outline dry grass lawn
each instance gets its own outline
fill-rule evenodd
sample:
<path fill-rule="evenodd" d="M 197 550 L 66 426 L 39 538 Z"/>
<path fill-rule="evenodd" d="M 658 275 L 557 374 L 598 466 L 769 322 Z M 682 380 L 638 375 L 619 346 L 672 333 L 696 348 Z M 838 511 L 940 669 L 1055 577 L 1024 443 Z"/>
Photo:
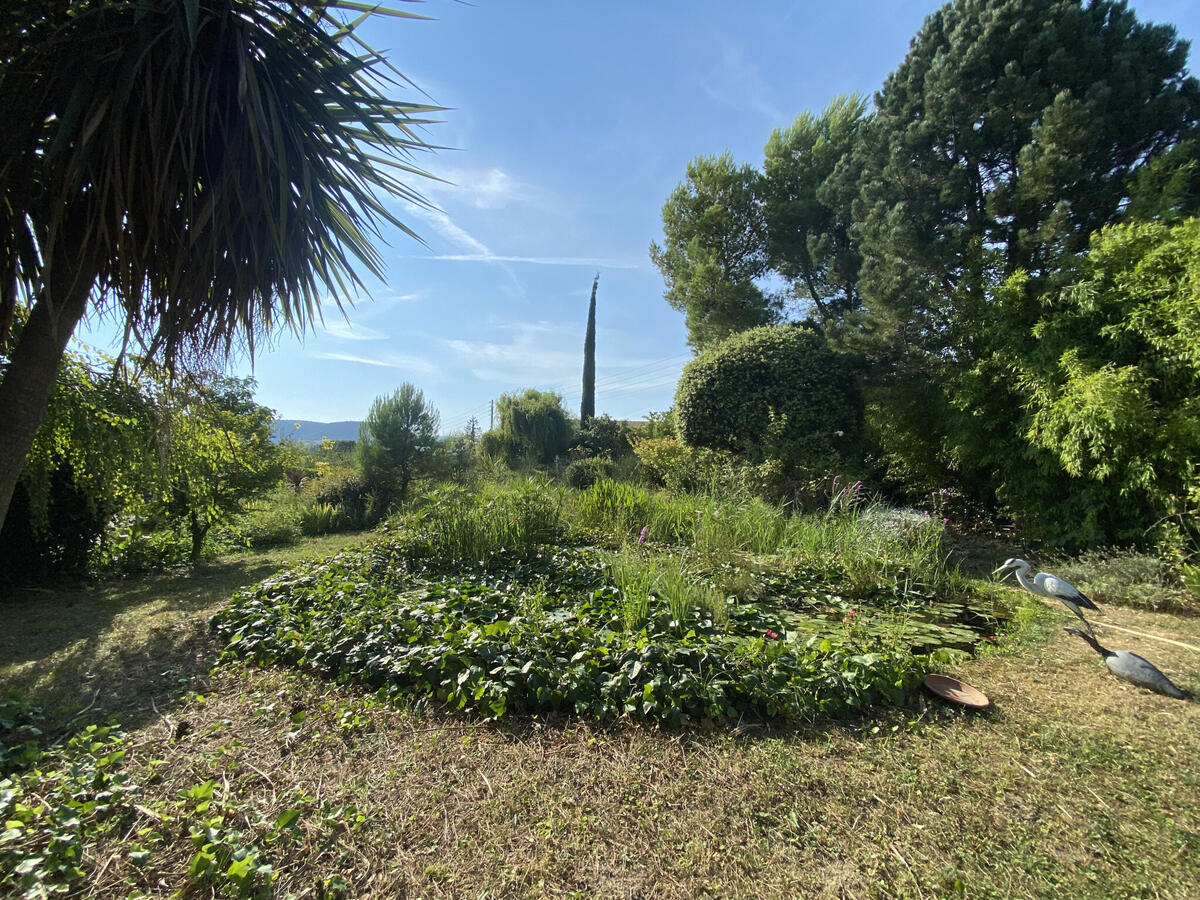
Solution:
<path fill-rule="evenodd" d="M 184 886 L 192 847 L 185 817 L 155 822 L 188 788 L 212 780 L 217 809 L 251 840 L 289 808 L 300 811 L 293 827 L 260 848 L 277 872 L 277 897 L 783 897 L 876 898 L 994 897 L 1195 898 L 1200 877 L 1200 703 L 1173 701 L 1113 679 L 1086 644 L 1059 631 L 1070 619 L 1065 610 L 1035 609 L 1023 631 L 957 672 L 990 696 L 993 709 L 974 715 L 923 698 L 908 709 L 879 711 L 852 722 L 786 729 L 751 723 L 676 731 L 564 721 L 476 724 L 435 711 L 411 711 L 301 673 L 224 666 L 208 673 L 213 648 L 202 625 L 236 582 L 263 577 L 279 558 L 247 557 L 176 583 L 166 579 L 102 588 L 95 597 L 23 596 L 4 605 L 8 625 L 0 639 L 0 692 L 23 690 L 44 701 L 63 722 L 93 700 L 129 722 L 134 744 L 128 767 L 146 786 L 139 812 L 88 851 L 83 897 L 170 896 Z M 1111 607 L 1096 621 L 1103 644 L 1144 654 L 1187 689 L 1200 690 L 1200 619 Z M 167 836 L 147 867 L 129 861 L 128 844 L 152 824 Z M 1115 626 L 1169 638 L 1172 644 L 1116 630 Z M 186 896 L 206 896 L 209 889 L 192 886 Z"/>

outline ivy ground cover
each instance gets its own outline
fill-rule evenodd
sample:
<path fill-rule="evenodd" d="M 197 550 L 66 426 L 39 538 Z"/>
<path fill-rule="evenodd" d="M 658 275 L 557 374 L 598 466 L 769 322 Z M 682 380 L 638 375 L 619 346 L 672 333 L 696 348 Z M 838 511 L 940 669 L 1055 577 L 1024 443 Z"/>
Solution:
<path fill-rule="evenodd" d="M 438 554 L 438 541 L 409 536 L 293 568 L 238 593 L 213 623 L 230 656 L 290 666 L 485 717 L 561 712 L 606 720 L 750 717 L 801 719 L 841 714 L 866 704 L 903 702 L 930 666 L 950 653 L 948 647 L 966 648 L 994 625 L 906 583 L 874 584 L 860 602 L 850 603 L 817 573 L 791 563 L 784 571 L 741 572 L 752 588 L 739 595 L 720 591 L 721 573 L 682 563 L 671 548 L 627 547 L 619 551 L 529 541 L 519 549 L 494 549 L 468 562 Z M 630 578 L 640 553 L 644 571 L 661 571 L 657 579 Z"/>

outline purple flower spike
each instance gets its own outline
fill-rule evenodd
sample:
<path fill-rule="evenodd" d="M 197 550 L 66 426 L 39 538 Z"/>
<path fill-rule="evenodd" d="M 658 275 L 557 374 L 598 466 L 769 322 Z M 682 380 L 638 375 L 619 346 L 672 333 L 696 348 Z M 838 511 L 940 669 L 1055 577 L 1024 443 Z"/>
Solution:
<path fill-rule="evenodd" d="M 637 542 L 638 545 L 642 545 L 647 538 L 648 534 L 648 524 L 642 528 L 639 536 Z"/>

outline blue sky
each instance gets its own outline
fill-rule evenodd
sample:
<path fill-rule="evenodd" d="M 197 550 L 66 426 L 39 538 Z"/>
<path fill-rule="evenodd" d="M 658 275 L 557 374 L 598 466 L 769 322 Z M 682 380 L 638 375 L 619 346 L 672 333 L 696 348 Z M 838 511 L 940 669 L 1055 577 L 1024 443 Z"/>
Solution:
<path fill-rule="evenodd" d="M 460 430 L 472 414 L 487 428 L 489 401 L 506 392 L 532 387 L 559 391 L 577 415 L 588 297 L 594 274 L 599 271 L 596 409 L 621 419 L 669 407 L 680 370 L 689 357 L 682 315 L 666 306 L 661 276 L 648 260 L 648 244 L 661 237 L 661 206 L 695 156 L 730 150 L 737 159 L 759 165 L 770 132 L 805 110 L 820 111 L 837 93 L 873 93 L 904 57 L 910 38 L 938 3 L 931 0 L 842 0 L 838 2 L 547 2 L 430 0 L 413 8 L 436 21 L 379 19 L 365 26 L 364 36 L 438 103 L 451 108 L 428 133 L 429 141 L 455 148 L 421 160 L 428 170 L 453 184 L 416 184 L 441 211 L 396 205 L 428 247 L 397 233 L 386 236 L 387 279 L 342 315 L 332 308 L 323 327 L 299 340 L 287 333 L 235 370 L 258 378 L 258 400 L 286 418 L 322 420 L 363 419 L 372 400 L 411 380 L 441 412 L 443 433 Z M 1190 0 L 1146 0 L 1132 4 L 1143 20 L 1172 23 L 1194 45 L 1200 37 L 1200 3 Z M 103 343 L 101 327 L 83 339 Z"/>

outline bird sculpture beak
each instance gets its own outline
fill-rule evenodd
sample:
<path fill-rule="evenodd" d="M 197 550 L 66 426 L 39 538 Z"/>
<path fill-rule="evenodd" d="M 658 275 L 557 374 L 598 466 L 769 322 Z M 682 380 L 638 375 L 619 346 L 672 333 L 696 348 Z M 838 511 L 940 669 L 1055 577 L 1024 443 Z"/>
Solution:
<path fill-rule="evenodd" d="M 1002 565 L 992 572 L 993 575 L 1008 571 L 1009 567 L 1005 565 Z"/>

